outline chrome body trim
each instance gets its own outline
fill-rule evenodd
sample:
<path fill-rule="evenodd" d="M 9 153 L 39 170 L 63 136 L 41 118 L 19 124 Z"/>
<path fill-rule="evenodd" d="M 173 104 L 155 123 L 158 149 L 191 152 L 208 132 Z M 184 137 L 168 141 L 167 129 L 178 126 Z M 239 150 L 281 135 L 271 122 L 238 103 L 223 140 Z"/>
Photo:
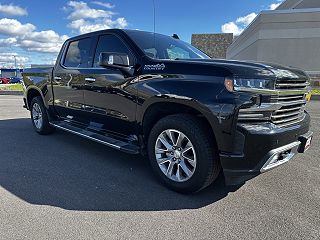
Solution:
<path fill-rule="evenodd" d="M 301 143 L 300 141 L 296 141 L 294 142 L 289 144 L 272 150 L 266 155 L 269 156 L 266 162 L 263 166 L 260 171 L 262 173 L 272 169 L 281 165 L 289 161 L 298 153 L 298 149 Z M 276 161 L 277 162 L 272 163 L 272 162 L 277 155 L 285 152 L 288 151 L 289 151 L 290 149 L 290 151 L 284 159 Z"/>
<path fill-rule="evenodd" d="M 288 89 L 290 90 L 284 89 L 264 89 L 250 88 L 238 87 L 234 90 L 245 92 L 255 93 L 259 94 L 274 95 L 282 96 L 283 95 L 292 95 L 305 94 L 309 92 L 309 89 Z"/>

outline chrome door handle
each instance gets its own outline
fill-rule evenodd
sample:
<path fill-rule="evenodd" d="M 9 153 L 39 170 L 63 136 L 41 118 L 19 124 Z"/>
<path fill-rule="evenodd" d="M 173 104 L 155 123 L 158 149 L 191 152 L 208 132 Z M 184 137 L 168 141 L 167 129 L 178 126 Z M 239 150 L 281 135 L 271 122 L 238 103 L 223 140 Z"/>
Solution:
<path fill-rule="evenodd" d="M 87 77 L 86 76 L 85 81 L 90 82 L 94 82 L 97 80 L 95 78 Z"/>
<path fill-rule="evenodd" d="M 55 75 L 54 80 L 59 81 L 63 80 L 62 79 L 61 77 L 56 76 Z"/>

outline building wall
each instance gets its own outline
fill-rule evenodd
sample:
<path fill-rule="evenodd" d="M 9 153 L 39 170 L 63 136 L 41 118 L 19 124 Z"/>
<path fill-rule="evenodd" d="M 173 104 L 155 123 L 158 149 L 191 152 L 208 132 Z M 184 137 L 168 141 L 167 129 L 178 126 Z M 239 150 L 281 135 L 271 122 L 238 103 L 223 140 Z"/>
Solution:
<path fill-rule="evenodd" d="M 268 11 L 262 12 L 254 21 L 230 46 L 227 51 L 227 59 L 248 60 L 252 60 L 266 62 L 273 62 L 283 65 L 296 67 L 305 70 L 316 79 L 320 74 L 320 8 L 306 9 L 295 9 Z M 320 0 L 317 1 L 320 7 Z"/>
<path fill-rule="evenodd" d="M 191 44 L 202 51 L 212 58 L 216 58 L 225 59 L 227 50 L 233 41 L 233 35 L 232 33 L 229 33 L 225 34 L 193 34 Z"/>

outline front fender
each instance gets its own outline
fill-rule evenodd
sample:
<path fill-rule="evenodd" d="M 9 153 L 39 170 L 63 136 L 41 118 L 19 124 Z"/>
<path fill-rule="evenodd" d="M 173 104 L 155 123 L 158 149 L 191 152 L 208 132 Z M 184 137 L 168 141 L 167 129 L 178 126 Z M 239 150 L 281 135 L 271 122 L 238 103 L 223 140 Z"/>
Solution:
<path fill-rule="evenodd" d="M 198 112 L 206 119 L 210 126 L 214 134 L 215 140 L 220 151 L 227 152 L 232 149 L 234 131 L 235 127 L 235 121 L 234 121 L 236 113 L 234 105 L 230 104 L 221 104 L 217 103 L 215 104 L 205 105 L 194 99 L 184 97 L 176 96 L 165 94 L 166 95 L 156 96 L 148 99 L 144 103 L 140 109 L 137 113 L 137 120 L 141 127 L 143 122 L 146 112 L 156 104 L 179 104 L 185 106 L 194 110 Z"/>
<path fill-rule="evenodd" d="M 145 76 L 136 86 L 138 90 L 137 122 L 142 126 L 144 116 L 148 108 L 157 103 L 176 103 L 184 105 L 195 110 L 203 115 L 209 123 L 215 136 L 218 147 L 221 152 L 233 152 L 234 142 L 236 131 L 237 117 L 239 108 L 245 104 L 252 104 L 252 96 L 249 94 L 231 93 L 227 91 L 224 85 L 225 78 L 223 77 L 196 75 L 158 75 Z"/>

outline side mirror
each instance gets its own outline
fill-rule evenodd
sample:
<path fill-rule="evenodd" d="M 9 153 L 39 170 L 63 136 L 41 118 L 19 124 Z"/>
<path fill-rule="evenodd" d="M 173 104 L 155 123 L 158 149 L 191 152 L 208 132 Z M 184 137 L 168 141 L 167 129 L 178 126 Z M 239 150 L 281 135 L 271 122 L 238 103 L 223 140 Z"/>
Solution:
<path fill-rule="evenodd" d="M 135 67 L 131 65 L 130 64 L 129 56 L 127 54 L 123 53 L 102 52 L 101 52 L 99 56 L 99 63 L 98 61 L 99 66 L 106 68 L 118 69 L 119 70 L 126 76 L 132 77 L 133 76 L 135 71 Z"/>
<path fill-rule="evenodd" d="M 99 56 L 99 66 L 104 67 L 111 67 L 115 68 L 124 67 L 130 67 L 130 64 L 129 57 L 127 54 L 123 53 L 117 53 L 105 52 L 101 52 Z"/>

